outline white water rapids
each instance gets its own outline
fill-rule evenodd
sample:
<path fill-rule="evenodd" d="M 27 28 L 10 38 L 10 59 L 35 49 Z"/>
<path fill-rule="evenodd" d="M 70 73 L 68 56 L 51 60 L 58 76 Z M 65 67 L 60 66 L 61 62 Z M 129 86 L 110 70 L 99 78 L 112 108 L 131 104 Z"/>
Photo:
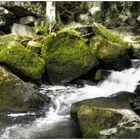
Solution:
<path fill-rule="evenodd" d="M 98 97 L 106 97 L 114 93 L 121 91 L 126 91 L 133 92 L 135 89 L 137 84 L 140 79 L 140 68 L 139 66 L 136 68 L 132 68 L 121 71 L 120 72 L 116 71 L 112 71 L 110 75 L 102 82 L 95 86 L 85 84 L 85 86 L 81 88 L 79 88 L 72 86 L 54 86 L 42 85 L 40 88 L 40 92 L 43 94 L 47 94 L 51 99 L 52 103 L 51 103 L 48 111 L 46 111 L 45 116 L 40 118 L 37 118 L 32 122 L 24 125 L 19 123 L 11 126 L 7 127 L 1 131 L 1 135 L 0 138 L 71 138 L 75 137 L 72 131 L 73 129 L 74 131 L 74 127 L 72 124 L 69 112 L 72 103 L 86 99 Z M 20 113 L 18 114 L 9 114 L 9 117 L 15 117 L 27 115 L 27 114 Z"/>

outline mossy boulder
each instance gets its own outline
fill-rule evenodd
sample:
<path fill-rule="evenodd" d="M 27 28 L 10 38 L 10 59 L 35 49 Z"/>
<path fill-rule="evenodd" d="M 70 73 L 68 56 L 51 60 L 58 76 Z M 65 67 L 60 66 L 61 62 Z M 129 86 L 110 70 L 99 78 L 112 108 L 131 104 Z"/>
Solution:
<path fill-rule="evenodd" d="M 92 28 L 92 29 L 95 34 L 95 35 L 99 35 L 103 37 L 109 41 L 113 43 L 115 43 L 123 45 L 126 47 L 128 46 L 128 43 L 123 40 L 123 38 L 121 38 L 121 37 L 110 30 L 108 29 L 104 26 L 95 22 L 94 21 Z"/>
<path fill-rule="evenodd" d="M 29 86 L 24 82 L 16 76 L 10 72 L 5 68 L 1 66 L 0 67 L 0 111 L 4 111 L 19 110 L 37 109 L 45 103 L 45 102 L 49 99 L 36 91 L 36 90 Z"/>
<path fill-rule="evenodd" d="M 44 60 L 37 56 L 38 55 L 30 51 L 18 42 L 16 41 L 12 41 L 5 45 L 0 46 L 0 63 L 1 63 L 7 66 L 14 72 L 25 77 L 29 77 L 29 78 L 37 80 L 41 80 L 42 76 L 45 70 L 45 64 Z"/>
<path fill-rule="evenodd" d="M 130 58 L 129 56 L 126 48 L 119 44 L 113 43 L 100 36 L 95 36 L 91 39 L 90 44 L 90 48 L 92 53 L 96 56 L 100 63 L 102 68 L 108 69 L 121 70 L 126 69 L 124 68 L 129 68 L 131 67 L 131 63 Z"/>
<path fill-rule="evenodd" d="M 56 84 L 63 84 L 68 82 L 84 74 L 92 68 L 95 68 L 93 67 L 97 66 L 98 62 L 94 56 L 90 51 L 85 42 L 81 36 L 80 33 L 72 29 L 67 29 L 67 28 L 60 31 L 56 34 L 49 35 L 49 36 L 45 38 L 43 42 L 42 55 L 46 62 L 47 71 L 48 73 L 48 77 L 51 83 Z"/>
<path fill-rule="evenodd" d="M 118 119 L 122 118 L 122 115 L 119 114 L 115 112 L 107 110 L 103 110 L 102 108 L 93 107 L 88 105 L 83 105 L 79 107 L 78 110 L 76 110 L 71 111 L 74 113 L 76 112 L 75 116 L 76 114 L 77 119 L 80 129 L 83 138 L 98 138 L 100 137 L 101 139 L 100 130 L 106 129 L 110 129 L 108 128 L 115 127 L 113 126 L 117 124 Z"/>
<path fill-rule="evenodd" d="M 118 93 L 114 95 L 111 96 L 113 97 L 104 97 L 86 100 L 78 102 L 73 104 L 71 108 L 71 114 L 72 118 L 78 126 L 81 132 L 82 137 L 85 138 L 139 138 L 140 136 L 139 132 L 140 130 L 140 118 L 132 111 L 130 109 L 129 101 L 128 101 L 130 97 L 133 93 L 125 92 L 121 92 L 123 93 Z"/>

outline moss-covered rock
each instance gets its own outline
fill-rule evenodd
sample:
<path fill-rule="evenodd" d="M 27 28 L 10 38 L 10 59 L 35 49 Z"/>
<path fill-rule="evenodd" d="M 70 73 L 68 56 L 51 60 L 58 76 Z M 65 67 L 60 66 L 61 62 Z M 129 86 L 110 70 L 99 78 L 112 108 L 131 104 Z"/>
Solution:
<path fill-rule="evenodd" d="M 17 110 L 21 110 L 36 109 L 40 106 L 47 101 L 47 97 L 46 97 L 39 93 L 31 87 L 30 87 L 20 79 L 18 77 L 11 73 L 6 69 L 1 66 L 0 67 L 0 110 L 2 111 Z"/>
<path fill-rule="evenodd" d="M 130 58 L 129 56 L 126 48 L 119 44 L 109 42 L 109 41 L 104 38 L 100 36 L 95 36 L 91 39 L 90 44 L 91 52 L 96 56 L 100 63 L 103 68 L 109 69 L 122 70 L 126 68 L 130 68 L 131 67 L 131 63 Z"/>
<path fill-rule="evenodd" d="M 110 110 L 105 110 L 101 108 L 94 107 L 87 105 L 83 105 L 79 107 L 77 111 L 76 110 L 74 110 L 71 112 L 75 113 L 75 111 L 76 111 L 76 115 L 78 120 L 78 122 L 83 138 L 97 138 L 101 137 L 100 131 L 104 129 L 108 129 L 114 127 L 118 121 L 119 120 L 122 118 L 122 115 L 117 113 Z"/>
<path fill-rule="evenodd" d="M 72 118 L 76 123 L 79 127 L 81 134 L 83 138 L 139 138 L 140 136 L 139 132 L 140 128 L 140 118 L 132 111 L 128 109 L 130 109 L 129 100 L 128 102 L 129 98 L 133 93 L 125 92 L 121 92 L 123 93 L 117 93 L 116 96 L 112 95 L 112 97 L 104 97 L 92 99 L 81 101 L 77 103 L 74 103 L 71 108 L 71 114 Z"/>
<path fill-rule="evenodd" d="M 89 70 L 97 65 L 98 63 L 96 59 L 93 54 L 92 54 L 84 41 L 80 35 L 80 33 L 74 30 L 70 29 L 64 29 L 55 34 L 49 35 L 49 36 L 45 38 L 43 42 L 42 55 L 43 57 L 46 61 L 46 65 L 49 78 L 50 82 L 54 84 L 61 84 L 66 83 L 78 77 L 83 74 L 84 74 Z"/>
<path fill-rule="evenodd" d="M 110 30 L 100 24 L 94 22 L 93 25 L 92 29 L 95 34 L 98 35 L 102 36 L 103 37 L 109 41 L 113 43 L 121 44 L 122 45 L 126 47 L 128 46 L 128 43 L 126 42 L 116 34 L 114 33 Z"/>
<path fill-rule="evenodd" d="M 44 60 L 39 57 L 34 53 L 33 53 L 16 41 L 13 41 L 9 43 L 10 44 L 0 46 L 0 63 L 1 63 L 7 66 L 13 71 L 16 73 L 20 74 L 26 77 L 29 77 L 36 80 L 39 79 L 39 81 L 42 77 L 43 72 L 44 74 L 45 68 L 45 64 Z"/>

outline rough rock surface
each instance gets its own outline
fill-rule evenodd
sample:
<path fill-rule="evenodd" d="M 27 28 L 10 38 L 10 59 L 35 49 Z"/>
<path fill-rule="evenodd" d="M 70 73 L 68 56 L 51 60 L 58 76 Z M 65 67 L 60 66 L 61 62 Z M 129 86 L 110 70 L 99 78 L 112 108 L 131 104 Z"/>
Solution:
<path fill-rule="evenodd" d="M 10 72 L 5 68 L 1 66 L 0 67 L 0 110 L 2 111 L 19 110 L 37 109 L 42 106 L 44 105 L 44 103 L 49 99 L 45 96 L 44 96 L 34 89 L 26 84 L 26 83 Z"/>

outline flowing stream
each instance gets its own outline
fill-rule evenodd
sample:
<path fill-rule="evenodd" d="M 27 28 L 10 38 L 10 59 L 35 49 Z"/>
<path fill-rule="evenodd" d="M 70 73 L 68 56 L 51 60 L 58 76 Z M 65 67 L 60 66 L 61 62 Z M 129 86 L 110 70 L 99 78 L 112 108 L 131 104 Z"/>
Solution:
<path fill-rule="evenodd" d="M 84 87 L 79 88 L 75 86 L 58 86 L 42 85 L 39 89 L 39 91 L 43 94 L 45 94 L 50 97 L 51 101 L 48 108 L 47 107 L 44 115 L 40 117 L 36 117 L 36 113 L 34 112 L 20 113 L 10 113 L 3 119 L 0 118 L 0 138 L 79 138 L 80 136 L 79 132 L 75 125 L 72 121 L 70 115 L 70 108 L 72 104 L 72 103 L 86 99 L 88 99 L 98 97 L 106 97 L 114 93 L 121 91 L 128 91 L 133 92 L 135 89 L 140 79 L 139 74 L 140 76 L 140 61 L 138 60 L 133 60 L 132 62 L 133 66 L 132 68 L 121 71 L 120 72 L 116 71 L 111 71 L 110 75 L 103 81 L 99 83 L 95 86 L 93 85 L 89 85 L 85 83 Z M 30 118 L 35 118 L 32 120 L 30 120 Z"/>

